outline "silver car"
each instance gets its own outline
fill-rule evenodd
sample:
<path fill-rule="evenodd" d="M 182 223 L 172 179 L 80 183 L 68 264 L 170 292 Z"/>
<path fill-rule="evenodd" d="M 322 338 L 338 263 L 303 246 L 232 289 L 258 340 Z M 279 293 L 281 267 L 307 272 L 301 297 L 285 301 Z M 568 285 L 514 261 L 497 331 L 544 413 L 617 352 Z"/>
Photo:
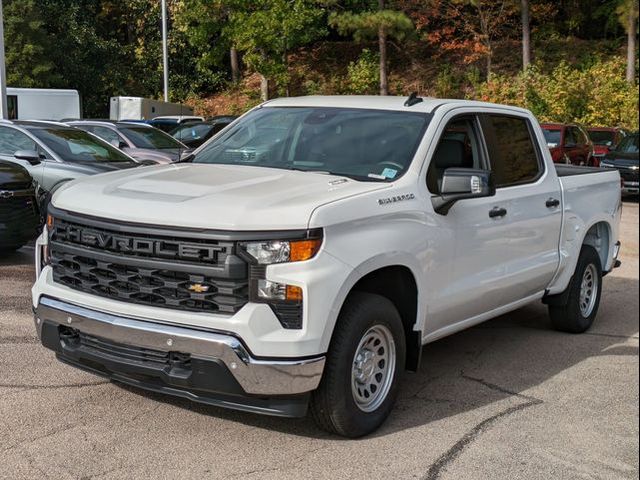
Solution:
<path fill-rule="evenodd" d="M 138 161 L 101 139 L 82 130 L 61 123 L 40 121 L 19 121 L 0 121 L 0 159 L 16 163 L 27 169 L 38 185 L 38 196 L 41 206 L 45 206 L 52 193 L 65 182 L 88 175 L 137 167 L 146 163 Z"/>
<path fill-rule="evenodd" d="M 145 123 L 129 121 L 86 120 L 68 121 L 68 124 L 94 134 L 124 151 L 132 157 L 138 160 L 150 161 L 160 164 L 170 163 L 178 160 L 186 154 L 192 153 L 190 149 L 182 143 L 166 133 Z"/>

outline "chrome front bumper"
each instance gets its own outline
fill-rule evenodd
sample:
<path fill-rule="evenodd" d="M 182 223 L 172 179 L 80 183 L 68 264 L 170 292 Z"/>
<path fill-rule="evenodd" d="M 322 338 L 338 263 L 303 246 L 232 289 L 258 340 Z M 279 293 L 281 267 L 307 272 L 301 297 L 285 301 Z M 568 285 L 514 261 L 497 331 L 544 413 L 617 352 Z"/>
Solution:
<path fill-rule="evenodd" d="M 35 310 L 35 323 L 38 335 L 42 340 L 42 327 L 45 322 L 72 328 L 85 334 L 121 344 L 161 351 L 186 353 L 196 358 L 222 362 L 245 392 L 250 395 L 293 395 L 312 391 L 318 387 L 325 363 L 325 356 L 306 359 L 265 360 L 253 358 L 239 339 L 231 335 L 159 323 L 148 320 L 121 317 L 89 309 L 48 297 L 41 297 L 38 306 Z"/>

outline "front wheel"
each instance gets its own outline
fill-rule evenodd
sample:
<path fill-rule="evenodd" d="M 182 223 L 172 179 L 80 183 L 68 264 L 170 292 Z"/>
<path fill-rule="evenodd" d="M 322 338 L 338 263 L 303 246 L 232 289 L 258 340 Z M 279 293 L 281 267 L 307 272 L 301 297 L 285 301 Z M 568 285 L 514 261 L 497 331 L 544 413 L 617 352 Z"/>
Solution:
<path fill-rule="evenodd" d="M 370 293 L 354 292 L 348 298 L 340 314 L 329 351 L 322 380 L 318 389 L 313 393 L 310 408 L 312 416 L 320 428 L 344 436 L 353 438 L 363 436 L 377 429 L 389 415 L 397 395 L 400 376 L 404 370 L 406 351 L 405 335 L 400 315 L 392 303 L 384 297 Z"/>
<path fill-rule="evenodd" d="M 583 333 L 591 327 L 598 311 L 602 289 L 602 270 L 600 258 L 597 252 L 592 246 L 584 245 L 581 250 L 575 272 L 567 289 L 567 301 L 565 305 L 549 305 L 549 311 L 553 326 L 558 330 L 571 333 Z"/>

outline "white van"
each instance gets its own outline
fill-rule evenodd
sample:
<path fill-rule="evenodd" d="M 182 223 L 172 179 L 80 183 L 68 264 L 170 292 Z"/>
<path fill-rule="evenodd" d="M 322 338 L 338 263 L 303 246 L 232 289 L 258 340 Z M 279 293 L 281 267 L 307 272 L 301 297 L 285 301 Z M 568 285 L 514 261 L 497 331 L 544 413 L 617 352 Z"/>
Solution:
<path fill-rule="evenodd" d="M 52 120 L 56 121 L 73 118 L 77 119 L 81 118 L 80 98 L 77 90 L 65 89 L 11 88 L 13 87 L 7 87 L 7 105 L 8 119 L 13 120 L 18 119 L 23 120 Z"/>
<path fill-rule="evenodd" d="M 193 109 L 184 105 L 139 97 L 133 97 L 119 96 L 110 98 L 110 119 L 119 121 L 122 120 L 149 120 L 159 116 L 184 115 L 193 115 Z"/>

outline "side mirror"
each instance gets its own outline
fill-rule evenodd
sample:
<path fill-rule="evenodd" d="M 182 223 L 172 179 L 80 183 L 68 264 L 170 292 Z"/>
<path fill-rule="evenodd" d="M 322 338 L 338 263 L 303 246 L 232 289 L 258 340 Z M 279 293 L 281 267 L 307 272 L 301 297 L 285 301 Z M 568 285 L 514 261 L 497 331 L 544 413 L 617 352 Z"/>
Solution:
<path fill-rule="evenodd" d="M 32 165 L 37 165 L 41 163 L 41 159 L 40 155 L 37 151 L 33 150 L 19 150 L 14 153 L 14 158 L 28 161 Z"/>
<path fill-rule="evenodd" d="M 487 170 L 460 168 L 447 168 L 444 173 L 439 196 L 432 197 L 432 203 L 435 211 L 442 215 L 446 215 L 450 209 L 457 201 L 466 199 L 488 197 L 495 195 L 495 186 L 492 172 Z"/>
<path fill-rule="evenodd" d="M 109 142 L 109 143 L 116 148 L 121 149 L 127 148 L 129 146 L 124 142 L 120 140 L 114 139 Z"/>

